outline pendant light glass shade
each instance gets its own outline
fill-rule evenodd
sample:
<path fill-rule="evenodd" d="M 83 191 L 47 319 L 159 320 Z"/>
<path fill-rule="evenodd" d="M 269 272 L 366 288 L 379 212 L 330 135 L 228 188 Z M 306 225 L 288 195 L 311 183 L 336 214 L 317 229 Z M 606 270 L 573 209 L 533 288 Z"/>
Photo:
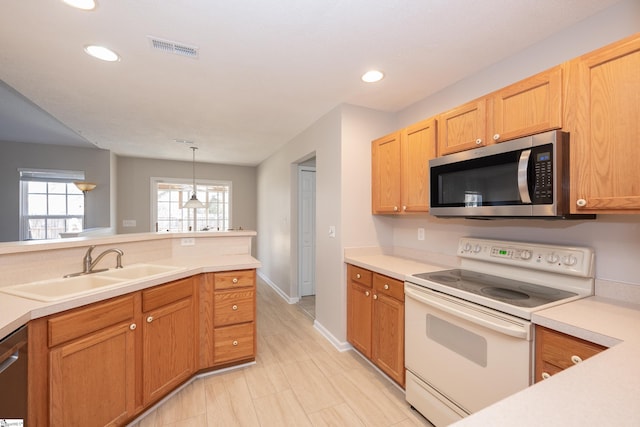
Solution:
<path fill-rule="evenodd" d="M 193 174 L 193 191 L 190 200 L 186 202 L 183 206 L 183 208 L 191 208 L 196 209 L 201 208 L 205 208 L 204 204 L 200 202 L 197 198 L 196 193 L 196 188 L 195 165 L 195 151 L 198 147 L 190 147 L 193 152 L 193 160 L 192 164 Z"/>

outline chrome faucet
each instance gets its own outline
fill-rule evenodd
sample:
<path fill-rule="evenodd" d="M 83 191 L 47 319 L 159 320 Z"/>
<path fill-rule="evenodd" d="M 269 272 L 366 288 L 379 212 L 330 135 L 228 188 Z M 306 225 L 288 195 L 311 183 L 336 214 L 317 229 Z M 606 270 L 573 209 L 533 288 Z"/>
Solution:
<path fill-rule="evenodd" d="M 114 248 L 107 249 L 97 256 L 97 257 L 94 261 L 91 255 L 93 250 L 97 246 L 91 245 L 87 250 L 83 258 L 83 271 L 78 273 L 74 273 L 63 276 L 66 277 L 71 277 L 89 274 L 108 270 L 107 268 L 96 270 L 94 269 L 96 265 L 103 257 L 109 253 L 117 253 L 116 268 L 123 268 L 122 263 L 122 256 L 125 254 L 122 250 Z"/>

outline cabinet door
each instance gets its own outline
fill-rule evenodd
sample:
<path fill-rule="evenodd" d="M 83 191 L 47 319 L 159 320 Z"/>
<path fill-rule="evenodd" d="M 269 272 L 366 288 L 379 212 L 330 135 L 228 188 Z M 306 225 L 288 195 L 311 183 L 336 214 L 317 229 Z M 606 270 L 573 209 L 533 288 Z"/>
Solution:
<path fill-rule="evenodd" d="M 354 282 L 349 282 L 347 293 L 348 314 L 347 323 L 347 340 L 359 351 L 368 358 L 371 358 L 372 304 L 372 292 L 370 287 L 364 286 Z"/>
<path fill-rule="evenodd" d="M 488 144 L 486 137 L 486 122 L 487 118 L 486 109 L 486 99 L 482 98 L 438 115 L 438 156 L 440 156 L 484 146 Z"/>
<path fill-rule="evenodd" d="M 403 297 L 403 283 L 375 273 L 374 278 L 374 295 L 372 319 L 372 361 L 382 370 L 404 388 L 405 382 L 404 353 L 404 303 L 397 297 Z"/>
<path fill-rule="evenodd" d="M 121 425 L 135 414 L 135 333 L 131 328 L 131 323 L 126 322 L 109 327 L 85 337 L 54 348 L 50 353 L 50 413 L 52 426 L 110 426 Z"/>
<path fill-rule="evenodd" d="M 402 212 L 428 212 L 429 206 L 429 160 L 436 157 L 436 119 L 428 119 L 410 126 L 403 130 L 401 141 L 401 152 L 402 158 L 401 175 Z"/>
<path fill-rule="evenodd" d="M 640 213 L 640 123 L 638 116 L 640 109 L 640 36 L 636 35 L 572 61 L 577 64 L 578 78 L 577 98 L 573 104 L 577 107 L 576 128 L 571 134 L 572 151 L 571 188 L 572 212 L 613 213 Z"/>
<path fill-rule="evenodd" d="M 401 193 L 400 170 L 401 165 L 400 132 L 396 132 L 372 142 L 372 213 L 379 214 L 398 213 L 401 205 Z"/>
<path fill-rule="evenodd" d="M 520 137 L 555 129 L 560 129 L 562 125 L 562 67 L 559 66 L 516 83 L 500 90 L 491 96 L 490 100 L 492 104 L 493 117 L 489 134 L 497 142 L 509 140 Z"/>
<path fill-rule="evenodd" d="M 192 279 L 176 282 L 185 286 L 191 286 L 191 296 L 143 313 L 142 329 L 143 355 L 142 375 L 143 387 L 143 401 L 145 406 L 163 396 L 189 377 L 195 372 L 196 354 L 196 322 L 192 282 Z M 165 288 L 171 290 L 171 284 L 155 288 L 154 292 Z"/>

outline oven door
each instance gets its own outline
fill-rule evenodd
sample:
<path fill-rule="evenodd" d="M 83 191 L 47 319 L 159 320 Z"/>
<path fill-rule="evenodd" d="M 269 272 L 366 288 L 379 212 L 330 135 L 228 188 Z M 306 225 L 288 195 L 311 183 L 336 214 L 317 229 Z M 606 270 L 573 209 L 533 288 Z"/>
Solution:
<path fill-rule="evenodd" d="M 456 420 L 450 418 L 456 413 L 461 416 L 475 412 L 529 386 L 532 379 L 532 328 L 530 322 L 409 283 L 405 283 L 405 367 L 418 381 L 423 391 L 429 394 L 432 401 L 428 406 L 430 413 L 422 413 L 438 425 L 438 419 L 444 419 L 448 422 Z M 414 404 L 407 385 L 407 400 L 420 410 L 420 403 Z"/>

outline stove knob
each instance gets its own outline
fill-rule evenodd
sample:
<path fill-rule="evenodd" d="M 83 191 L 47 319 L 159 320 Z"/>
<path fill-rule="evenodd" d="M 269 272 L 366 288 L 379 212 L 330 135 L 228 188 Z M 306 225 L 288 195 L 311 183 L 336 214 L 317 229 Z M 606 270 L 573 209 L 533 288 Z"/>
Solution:
<path fill-rule="evenodd" d="M 532 255 L 532 252 L 529 250 L 523 250 L 520 256 L 522 260 L 526 260 L 531 259 Z"/>
<path fill-rule="evenodd" d="M 552 263 L 556 263 L 559 261 L 559 257 L 558 255 L 554 253 L 551 253 L 546 256 L 546 258 L 547 262 Z"/>
<path fill-rule="evenodd" d="M 481 249 L 481 246 L 478 244 L 476 244 L 473 249 L 474 253 L 480 253 Z"/>
<path fill-rule="evenodd" d="M 577 259 L 576 257 L 572 255 L 569 255 L 563 258 L 563 263 L 568 266 L 572 266 L 576 264 L 577 263 Z"/>
<path fill-rule="evenodd" d="M 471 251 L 472 247 L 472 245 L 469 242 L 465 243 L 465 244 L 463 248 L 464 251 L 467 252 Z"/>

